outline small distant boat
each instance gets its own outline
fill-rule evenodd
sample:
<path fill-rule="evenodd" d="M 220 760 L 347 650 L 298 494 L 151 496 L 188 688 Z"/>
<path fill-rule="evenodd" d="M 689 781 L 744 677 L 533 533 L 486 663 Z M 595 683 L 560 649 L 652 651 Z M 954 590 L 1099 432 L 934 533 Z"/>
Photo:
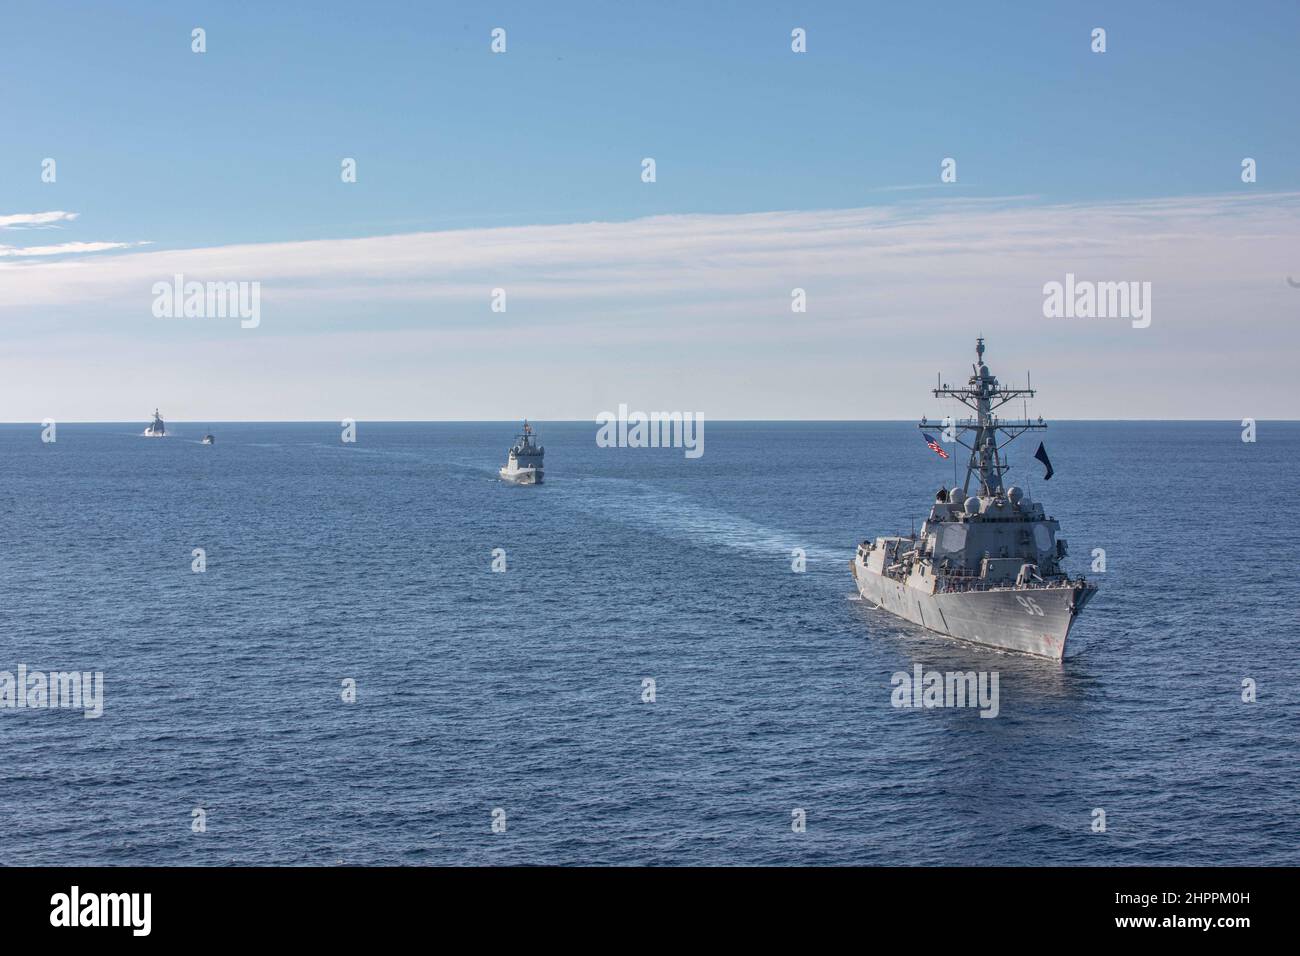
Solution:
<path fill-rule="evenodd" d="M 510 448 L 507 465 L 498 470 L 500 477 L 504 480 L 523 485 L 542 484 L 544 475 L 543 464 L 544 448 L 535 443 L 532 426 L 525 420 L 521 434 L 517 436 L 515 444 Z"/>
<path fill-rule="evenodd" d="M 156 408 L 152 422 L 143 433 L 145 437 L 166 437 L 166 432 L 165 424 Z"/>
<path fill-rule="evenodd" d="M 211 433 L 207 433 L 203 438 L 201 443 L 205 445 L 212 445 L 216 442 L 214 437 Z"/>

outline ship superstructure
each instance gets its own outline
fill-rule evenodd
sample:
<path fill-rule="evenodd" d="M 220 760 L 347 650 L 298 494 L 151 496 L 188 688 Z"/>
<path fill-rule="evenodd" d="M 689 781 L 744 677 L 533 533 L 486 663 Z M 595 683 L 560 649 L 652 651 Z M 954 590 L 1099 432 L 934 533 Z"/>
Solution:
<path fill-rule="evenodd" d="M 936 397 L 957 399 L 973 411 L 972 417 L 944 422 L 947 433 L 970 452 L 963 485 L 938 492 L 919 534 L 880 537 L 859 545 L 851 568 L 861 596 L 876 606 L 934 631 L 974 643 L 1061 659 L 1073 621 L 1097 591 L 1084 577 L 1071 578 L 1061 563 L 1067 554 L 1066 541 L 1058 536 L 1059 524 L 1021 488 L 1004 484 L 1009 467 L 1002 450 L 1020 434 L 1047 428 L 1042 419 L 1001 419 L 996 412 L 1009 402 L 1034 396 L 1032 388 L 1004 388 L 984 363 L 985 341 L 980 337 L 976 347 L 977 360 L 966 388 L 950 388 L 941 382 L 932 392 Z M 936 429 L 923 419 L 919 428 Z"/>

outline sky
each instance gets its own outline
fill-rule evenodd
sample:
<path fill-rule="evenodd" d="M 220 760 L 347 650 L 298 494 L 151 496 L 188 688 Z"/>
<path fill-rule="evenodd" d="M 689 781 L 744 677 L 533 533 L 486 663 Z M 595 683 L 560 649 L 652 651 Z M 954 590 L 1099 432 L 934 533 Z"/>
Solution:
<path fill-rule="evenodd" d="M 1300 4 L 1286 3 L 528 3 L 6 3 L 0 30 L 0 421 L 142 421 L 157 405 L 170 420 L 591 419 L 602 409 L 683 410 L 714 419 L 908 419 L 935 412 L 930 386 L 967 375 L 976 334 L 988 338 L 988 364 L 1007 382 L 1032 369 L 1042 415 L 1058 418 L 1300 418 L 1293 366 L 1300 351 Z M 1150 283 L 1151 320 L 1044 316 L 1045 283 L 1080 281 Z M 156 282 L 256 282 L 260 320 L 155 315 Z M 806 30 L 806 53 L 791 51 L 792 29 Z M 493 28 L 505 29 L 505 53 L 491 51 Z M 356 182 L 341 180 L 343 159 L 356 160 Z M 956 181 L 940 181 L 944 159 L 955 159 Z M 205 30 L 206 53 L 192 52 L 194 28 Z M 1255 182 L 1242 182 L 1244 158 L 1255 160 Z M 655 182 L 643 182 L 643 159 L 655 159 Z M 1104 54 L 1092 51 L 1096 27 L 1106 30 Z"/>

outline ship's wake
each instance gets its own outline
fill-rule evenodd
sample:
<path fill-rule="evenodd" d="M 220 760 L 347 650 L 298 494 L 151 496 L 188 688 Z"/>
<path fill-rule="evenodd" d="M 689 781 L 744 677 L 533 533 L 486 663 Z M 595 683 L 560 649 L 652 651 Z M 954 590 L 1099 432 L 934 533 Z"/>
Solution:
<path fill-rule="evenodd" d="M 622 479 L 586 478 L 580 496 L 558 493 L 555 499 L 617 522 L 704 547 L 720 547 L 748 553 L 782 557 L 793 562 L 796 549 L 801 549 L 809 566 L 825 564 L 843 568 L 851 556 L 850 549 L 839 550 L 812 542 L 794 533 L 768 527 L 746 518 L 704 505 L 685 495 Z M 564 487 L 565 492 L 578 490 Z M 560 482 L 553 486 L 560 491 Z"/>

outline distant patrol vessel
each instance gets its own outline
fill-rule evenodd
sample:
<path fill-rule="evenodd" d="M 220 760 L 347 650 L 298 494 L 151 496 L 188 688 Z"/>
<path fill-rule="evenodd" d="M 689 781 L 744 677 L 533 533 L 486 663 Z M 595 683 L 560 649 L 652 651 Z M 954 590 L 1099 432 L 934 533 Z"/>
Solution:
<path fill-rule="evenodd" d="M 165 424 L 156 408 L 152 423 L 146 429 L 144 433 L 144 437 L 166 437 L 166 431 Z"/>
<path fill-rule="evenodd" d="M 1081 577 L 1071 579 L 1060 563 L 1067 553 L 1066 541 L 1056 536 L 1060 526 L 1018 486 L 1004 487 L 1003 477 L 1008 468 L 1001 449 L 1025 431 L 1046 429 L 1042 420 L 1000 420 L 994 412 L 1012 399 L 1036 394 L 1031 388 L 1003 388 L 984 363 L 984 339 L 977 339 L 975 371 L 966 388 L 937 387 L 934 396 L 955 398 L 972 409 L 976 417 L 951 422 L 953 432 L 972 436 L 969 444 L 959 436 L 957 442 L 971 451 L 963 487 L 939 491 L 919 535 L 880 537 L 860 544 L 850 566 L 861 596 L 876 606 L 936 632 L 978 644 L 1061 660 L 1072 624 L 1098 588 Z M 1053 472 L 1041 445 L 1037 456 Z M 935 428 L 923 419 L 920 428 Z"/>
<path fill-rule="evenodd" d="M 544 471 L 543 466 L 544 448 L 534 442 L 533 427 L 525 419 L 521 435 L 517 435 L 515 444 L 510 448 L 507 465 L 498 470 L 500 477 L 504 480 L 527 485 L 543 483 Z"/>
<path fill-rule="evenodd" d="M 211 433 L 207 433 L 202 439 L 201 443 L 205 445 L 212 445 L 216 442 L 214 437 Z"/>

